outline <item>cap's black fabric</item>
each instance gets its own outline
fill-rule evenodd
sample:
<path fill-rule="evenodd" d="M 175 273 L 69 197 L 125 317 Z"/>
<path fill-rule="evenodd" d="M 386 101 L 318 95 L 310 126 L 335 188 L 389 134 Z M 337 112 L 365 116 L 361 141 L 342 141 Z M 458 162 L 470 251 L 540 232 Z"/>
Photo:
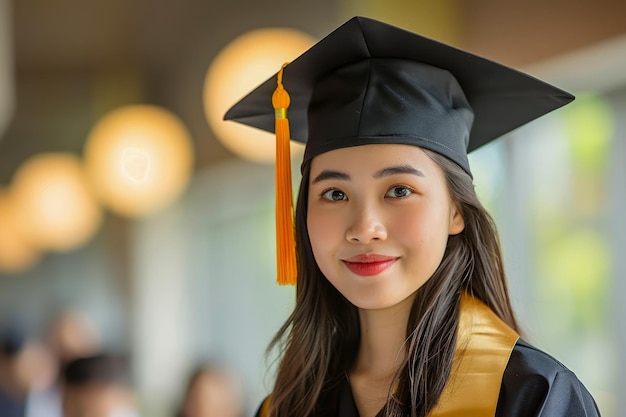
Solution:
<path fill-rule="evenodd" d="M 404 143 L 428 148 L 451 158 L 469 172 L 467 153 L 504 134 L 573 100 L 571 94 L 526 74 L 478 56 L 388 24 L 364 17 L 355 17 L 338 28 L 284 68 L 283 83 L 291 98 L 289 116 L 292 139 L 307 144 L 304 163 L 319 154 L 334 149 L 373 143 Z M 268 131 L 274 132 L 274 110 L 270 101 L 278 79 L 273 76 L 237 103 L 226 113 L 225 118 Z"/>

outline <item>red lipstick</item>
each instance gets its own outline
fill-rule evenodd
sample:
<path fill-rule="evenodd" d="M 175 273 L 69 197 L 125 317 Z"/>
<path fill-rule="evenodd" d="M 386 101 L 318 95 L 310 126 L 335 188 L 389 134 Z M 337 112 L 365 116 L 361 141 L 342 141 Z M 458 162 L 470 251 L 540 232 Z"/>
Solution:
<path fill-rule="evenodd" d="M 389 256 L 374 254 L 364 254 L 351 257 L 343 260 L 344 263 L 350 271 L 360 276 L 373 276 L 381 273 L 392 265 L 399 258 Z"/>

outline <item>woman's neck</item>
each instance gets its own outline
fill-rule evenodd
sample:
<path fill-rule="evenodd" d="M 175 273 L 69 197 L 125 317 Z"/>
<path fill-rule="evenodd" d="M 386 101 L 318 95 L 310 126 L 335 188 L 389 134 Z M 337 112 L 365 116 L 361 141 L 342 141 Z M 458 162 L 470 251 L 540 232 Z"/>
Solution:
<path fill-rule="evenodd" d="M 401 303 L 386 309 L 374 310 L 359 310 L 359 314 L 361 333 L 361 338 L 356 362 L 352 372 L 365 372 L 373 376 L 381 376 L 395 373 L 406 355 L 406 345 L 405 347 L 407 325 L 414 296 L 406 299 Z"/>
<path fill-rule="evenodd" d="M 375 310 L 359 310 L 361 337 L 357 358 L 354 366 L 350 371 L 350 382 L 355 403 L 361 417 L 375 416 L 384 405 L 387 399 L 394 377 L 406 355 L 406 348 L 405 344 L 407 324 L 414 296 L 410 297 L 401 303 L 387 309 Z"/>

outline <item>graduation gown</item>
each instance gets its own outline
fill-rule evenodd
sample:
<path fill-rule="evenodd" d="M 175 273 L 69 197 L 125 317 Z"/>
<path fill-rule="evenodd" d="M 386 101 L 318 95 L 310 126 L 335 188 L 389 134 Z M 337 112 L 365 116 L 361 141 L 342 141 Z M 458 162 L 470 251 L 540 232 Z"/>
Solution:
<path fill-rule="evenodd" d="M 485 304 L 468 295 L 463 295 L 456 351 L 451 374 L 437 405 L 428 417 L 589 417 L 601 416 L 596 404 L 590 394 L 574 373 L 554 358 L 524 341 L 495 315 Z M 320 399 L 321 415 L 329 417 L 359 417 L 347 376 L 327 395 Z M 256 417 L 266 417 L 269 396 L 256 413 Z"/>

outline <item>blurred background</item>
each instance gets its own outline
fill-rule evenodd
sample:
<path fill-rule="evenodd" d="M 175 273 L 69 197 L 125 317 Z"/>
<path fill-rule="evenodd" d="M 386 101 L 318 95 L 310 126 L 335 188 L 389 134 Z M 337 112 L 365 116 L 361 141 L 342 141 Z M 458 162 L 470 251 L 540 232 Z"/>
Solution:
<path fill-rule="evenodd" d="M 295 289 L 275 286 L 272 137 L 220 121 L 225 108 L 351 16 L 360 15 L 381 19 L 526 71 L 576 94 L 577 101 L 471 154 L 477 191 L 496 219 L 502 236 L 513 301 L 526 331 L 526 339 L 560 359 L 581 378 L 596 399 L 605 417 L 626 416 L 626 400 L 618 387 L 626 385 L 626 302 L 626 218 L 626 2 L 615 0 L 538 1 L 462 0 L 231 0 L 227 2 L 173 0 L 0 0 L 0 342 L 0 408 L 4 397 L 20 399 L 32 416 L 54 416 L 55 386 L 62 377 L 61 366 L 74 358 L 105 351 L 126 356 L 134 406 L 143 416 L 178 416 L 192 375 L 206 363 L 226 369 L 239 402 L 238 415 L 250 415 L 271 387 L 273 362 L 263 351 L 291 309 Z M 299 148 L 294 146 L 294 187 L 298 184 Z"/>

